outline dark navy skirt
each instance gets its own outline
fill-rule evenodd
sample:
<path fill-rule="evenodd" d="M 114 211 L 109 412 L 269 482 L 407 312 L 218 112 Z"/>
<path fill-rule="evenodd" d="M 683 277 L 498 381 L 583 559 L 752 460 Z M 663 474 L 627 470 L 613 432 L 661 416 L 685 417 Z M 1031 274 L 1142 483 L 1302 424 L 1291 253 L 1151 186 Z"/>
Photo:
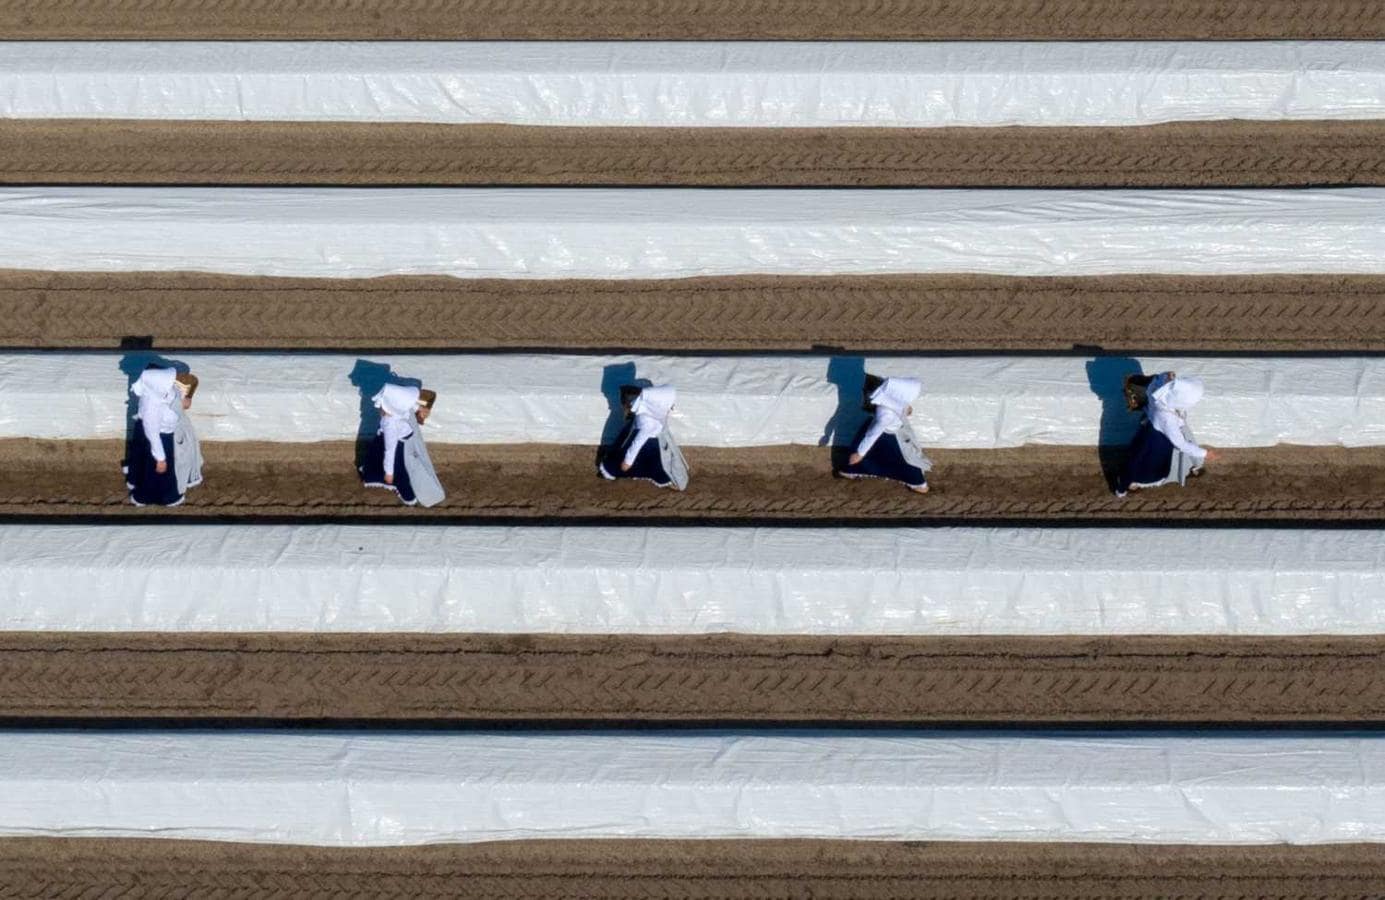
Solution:
<path fill-rule="evenodd" d="M 600 466 L 601 474 L 611 479 L 628 478 L 649 480 L 662 487 L 672 484 L 672 479 L 664 469 L 658 436 L 647 441 L 637 455 L 629 471 L 621 471 L 621 466 L 636 430 L 635 424 L 633 420 L 626 424 L 614 445 L 607 450 L 602 459 Z"/>
<path fill-rule="evenodd" d="M 400 441 L 396 447 L 394 465 L 394 485 L 385 484 L 384 460 L 385 444 L 383 434 L 377 434 L 366 450 L 363 463 L 358 469 L 364 486 L 388 488 L 396 491 L 404 502 L 412 504 L 416 499 L 409 477 L 404 458 L 405 444 L 409 438 Z"/>
<path fill-rule="evenodd" d="M 127 445 L 127 456 L 123 466 L 131 498 L 136 504 L 171 506 L 183 501 L 183 496 L 178 491 L 175 467 L 175 452 L 172 434 L 160 434 L 167 464 L 166 471 L 161 474 L 156 471 L 157 461 L 151 456 L 149 440 L 138 422 Z"/>
<path fill-rule="evenodd" d="M 872 477 L 899 481 L 911 487 L 921 487 L 927 483 L 926 474 L 920 467 L 909 464 L 904 457 L 896 435 L 887 433 L 881 435 L 861 461 L 855 465 L 848 464 L 839 470 L 842 475 L 850 477 Z M 852 445 L 852 453 L 864 434 L 864 429 Z"/>
<path fill-rule="evenodd" d="M 1131 444 L 1124 466 L 1116 481 L 1116 492 L 1127 492 L 1132 484 L 1145 485 L 1157 484 L 1168 478 L 1171 470 L 1175 448 L 1166 436 L 1153 427 L 1152 423 L 1146 419 L 1142 423 Z"/>

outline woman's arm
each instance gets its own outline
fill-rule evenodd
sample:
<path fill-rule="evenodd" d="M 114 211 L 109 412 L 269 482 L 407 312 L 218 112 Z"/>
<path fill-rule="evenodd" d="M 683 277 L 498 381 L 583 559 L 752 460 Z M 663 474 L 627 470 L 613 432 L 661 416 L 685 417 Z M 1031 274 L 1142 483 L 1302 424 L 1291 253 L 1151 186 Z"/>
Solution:
<path fill-rule="evenodd" d="M 881 435 L 885 433 L 885 424 L 881 417 L 877 415 L 857 446 L 854 455 L 856 457 L 852 464 L 859 462 L 870 450 L 878 440 Z"/>
<path fill-rule="evenodd" d="M 1199 460 L 1204 460 L 1209 453 L 1206 449 L 1190 441 L 1184 436 L 1182 427 L 1183 422 L 1175 413 L 1165 410 L 1158 410 L 1150 420 L 1154 427 L 1168 438 L 1175 448 L 1186 454 Z"/>
<path fill-rule="evenodd" d="M 631 468 L 643 447 L 650 439 L 656 436 L 660 429 L 657 423 L 645 416 L 637 417 L 637 427 L 622 462 L 622 470 L 627 471 Z"/>
<path fill-rule="evenodd" d="M 141 402 L 140 415 L 141 426 L 149 444 L 152 457 L 160 465 L 155 469 L 161 473 L 165 471 L 166 455 L 163 447 L 159 423 L 158 411 L 151 403 L 147 406 Z"/>
<path fill-rule="evenodd" d="M 386 483 L 393 483 L 393 478 L 395 471 L 395 459 L 399 441 L 399 433 L 397 427 L 387 418 L 382 429 L 384 441 L 384 449 L 383 468 L 385 475 Z"/>

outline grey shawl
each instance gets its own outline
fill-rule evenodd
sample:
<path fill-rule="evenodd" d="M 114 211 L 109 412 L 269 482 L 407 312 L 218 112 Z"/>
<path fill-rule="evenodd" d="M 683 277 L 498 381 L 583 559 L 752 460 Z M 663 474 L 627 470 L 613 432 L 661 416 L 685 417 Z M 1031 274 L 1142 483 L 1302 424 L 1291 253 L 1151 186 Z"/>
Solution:
<path fill-rule="evenodd" d="M 418 503 L 425 507 L 432 507 L 442 502 L 447 496 L 437 476 L 424 440 L 421 426 L 415 426 L 413 435 L 404 442 L 404 464 Z"/>
<path fill-rule="evenodd" d="M 200 442 L 189 418 L 181 407 L 181 396 L 173 401 L 173 406 L 178 418 L 173 434 L 174 454 L 173 464 L 179 494 L 184 494 L 191 487 L 197 486 L 202 480 L 202 469 L 203 461 L 200 449 Z"/>
<path fill-rule="evenodd" d="M 666 423 L 664 429 L 653 439 L 658 441 L 663 468 L 677 489 L 681 491 L 686 489 L 689 481 L 689 471 L 685 458 Z"/>
<path fill-rule="evenodd" d="M 925 473 L 931 470 L 933 465 L 918 443 L 911 426 L 906 418 L 895 434 L 904 460 L 910 465 L 918 467 Z"/>
<path fill-rule="evenodd" d="M 1163 483 L 1177 483 L 1181 486 L 1185 484 L 1190 473 L 1197 467 L 1197 461 L 1174 446 L 1169 474 Z M 1185 422 L 1182 427 L 1183 436 L 1192 443 L 1197 443 Z"/>

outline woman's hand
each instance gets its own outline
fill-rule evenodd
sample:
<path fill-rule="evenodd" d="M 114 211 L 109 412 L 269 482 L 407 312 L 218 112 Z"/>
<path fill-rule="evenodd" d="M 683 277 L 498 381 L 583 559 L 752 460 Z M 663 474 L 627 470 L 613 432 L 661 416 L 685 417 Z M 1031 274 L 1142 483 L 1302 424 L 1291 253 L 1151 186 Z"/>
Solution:
<path fill-rule="evenodd" d="M 394 475 L 390 473 L 385 473 L 384 480 L 387 485 L 394 485 Z"/>
<path fill-rule="evenodd" d="M 631 470 L 633 464 L 626 462 L 622 462 L 619 469 L 623 472 L 627 472 Z"/>
<path fill-rule="evenodd" d="M 155 471 L 159 474 L 165 474 L 168 469 L 167 460 L 160 460 L 156 462 Z"/>
<path fill-rule="evenodd" d="M 1206 463 L 1218 459 L 1221 455 L 1220 451 L 1218 451 L 1208 448 L 1204 460 Z"/>
<path fill-rule="evenodd" d="M 849 457 L 848 461 L 849 465 L 857 465 L 862 462 L 863 458 L 860 453 L 852 453 Z"/>

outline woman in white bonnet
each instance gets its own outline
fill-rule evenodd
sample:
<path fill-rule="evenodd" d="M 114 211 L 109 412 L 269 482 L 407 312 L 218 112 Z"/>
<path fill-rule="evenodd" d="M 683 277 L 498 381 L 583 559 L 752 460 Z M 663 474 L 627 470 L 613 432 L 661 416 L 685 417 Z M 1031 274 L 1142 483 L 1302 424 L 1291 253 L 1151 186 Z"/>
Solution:
<path fill-rule="evenodd" d="M 648 387 L 625 386 L 621 388 L 621 400 L 628 420 L 615 443 L 605 451 L 598 465 L 598 474 L 609 480 L 627 478 L 647 480 L 662 488 L 686 489 L 689 478 L 686 462 L 669 428 L 668 420 L 676 401 L 676 390 L 671 384 Z"/>
<path fill-rule="evenodd" d="M 1127 404 L 1133 410 L 1143 411 L 1144 415 L 1115 485 L 1116 497 L 1125 497 L 1128 493 L 1172 483 L 1184 484 L 1188 478 L 1200 476 L 1207 461 L 1215 458 L 1215 452 L 1197 445 L 1186 422 L 1188 411 L 1202 399 L 1205 388 L 1201 379 L 1194 377 L 1179 377 L 1172 371 L 1149 376 L 1131 376 L 1126 379 Z"/>
<path fill-rule="evenodd" d="M 883 378 L 867 374 L 864 389 L 864 407 L 874 414 L 849 456 L 848 464 L 835 472 L 839 477 L 851 479 L 880 478 L 898 481 L 917 493 L 928 493 L 927 473 L 933 465 L 919 446 L 908 420 L 913 411 L 911 405 L 921 393 L 921 384 L 918 379 L 897 377 Z"/>
<path fill-rule="evenodd" d="M 436 392 L 413 386 L 387 383 L 371 400 L 380 413 L 380 423 L 375 437 L 366 452 L 359 471 L 365 487 L 385 488 L 394 491 L 405 505 L 433 506 L 445 500 L 445 494 L 433 468 L 420 428 L 426 421 L 435 405 Z"/>
<path fill-rule="evenodd" d="M 138 400 L 136 420 L 127 443 L 126 458 L 122 465 L 131 502 L 137 506 L 157 505 L 176 506 L 184 502 L 186 491 L 202 482 L 200 444 L 185 411 L 189 409 L 199 381 L 192 373 L 180 373 L 174 368 L 150 364 L 129 390 Z"/>

